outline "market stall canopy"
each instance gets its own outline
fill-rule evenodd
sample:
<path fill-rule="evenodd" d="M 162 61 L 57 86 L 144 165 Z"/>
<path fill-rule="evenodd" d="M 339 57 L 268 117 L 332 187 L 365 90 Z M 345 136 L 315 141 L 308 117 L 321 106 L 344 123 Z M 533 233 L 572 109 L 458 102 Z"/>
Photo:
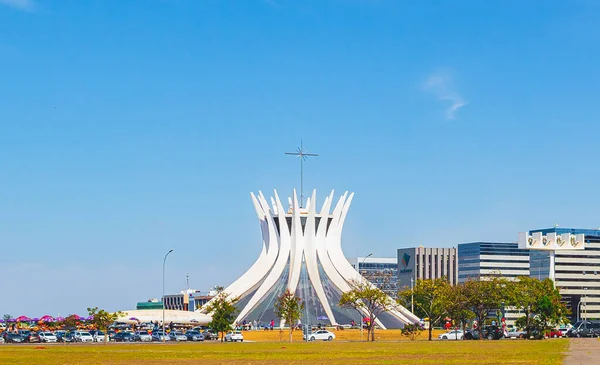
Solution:
<path fill-rule="evenodd" d="M 196 312 L 175 310 L 165 310 L 165 323 L 171 323 L 169 322 L 184 324 L 207 325 L 212 320 L 211 316 Z M 163 318 L 163 310 L 131 310 L 129 311 L 123 311 L 121 316 L 116 320 L 119 322 L 129 323 L 146 322 L 157 322 L 161 323 Z"/>

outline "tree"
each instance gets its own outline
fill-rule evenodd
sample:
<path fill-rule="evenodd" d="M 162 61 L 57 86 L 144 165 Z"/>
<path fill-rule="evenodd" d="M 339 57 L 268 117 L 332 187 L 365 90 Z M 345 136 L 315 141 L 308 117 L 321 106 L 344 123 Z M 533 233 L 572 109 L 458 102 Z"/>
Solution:
<path fill-rule="evenodd" d="M 461 284 L 450 287 L 448 295 L 448 303 L 447 310 L 448 314 L 452 319 L 456 321 L 460 321 L 463 333 L 465 333 L 466 328 L 466 322 L 474 318 L 473 312 L 469 309 L 468 304 L 467 298 L 465 294 L 464 286 Z"/>
<path fill-rule="evenodd" d="M 519 318 L 518 323 L 526 329 L 529 338 L 532 334 L 539 333 L 537 337 L 541 337 L 545 331 L 559 324 L 567 322 L 568 308 L 561 301 L 562 298 L 558 289 L 554 287 L 554 282 L 548 278 L 541 281 L 535 278 L 524 276 L 518 278 L 509 292 L 510 296 L 509 301 L 510 305 L 524 312 L 525 316 Z"/>
<path fill-rule="evenodd" d="M 375 340 L 374 330 L 375 328 L 375 322 L 379 315 L 384 312 L 395 308 L 395 302 L 386 294 L 381 290 L 365 280 L 358 281 L 354 280 L 350 282 L 351 290 L 342 294 L 339 303 L 341 307 L 351 307 L 368 316 L 369 320 L 368 327 L 368 337 L 371 341 Z"/>
<path fill-rule="evenodd" d="M 483 278 L 480 280 L 468 280 L 463 285 L 464 295 L 466 300 L 465 307 L 472 311 L 478 324 L 480 334 L 479 339 L 483 339 L 483 329 L 484 323 L 490 311 L 495 310 L 502 307 L 503 303 L 508 301 L 509 297 L 507 292 L 510 282 L 504 278 L 493 277 L 489 278 Z"/>
<path fill-rule="evenodd" d="M 87 308 L 89 316 L 93 317 L 91 322 L 100 330 L 104 332 L 104 344 L 108 343 L 108 327 L 116 321 L 120 317 L 121 317 L 125 314 L 121 312 L 110 313 L 104 310 L 97 307 Z"/>
<path fill-rule="evenodd" d="M 225 333 L 232 328 L 230 327 L 235 319 L 237 311 L 235 304 L 238 300 L 238 298 L 229 298 L 229 295 L 225 292 L 223 287 L 216 287 L 217 294 L 209 303 L 206 308 L 206 311 L 212 315 L 212 320 L 207 326 L 216 332 L 221 334 L 221 342 L 223 342 Z"/>
<path fill-rule="evenodd" d="M 432 341 L 432 331 L 434 324 L 438 323 L 447 313 L 447 309 L 449 305 L 450 283 L 444 278 L 436 279 L 418 279 L 412 289 L 408 288 L 398 293 L 400 297 L 404 302 L 405 306 L 409 306 L 412 300 L 414 304 L 415 314 L 421 318 L 429 318 L 430 325 L 428 331 L 428 340 Z"/>
<path fill-rule="evenodd" d="M 423 329 L 423 326 L 418 322 L 417 322 L 413 324 L 407 324 L 402 328 L 401 333 L 403 336 L 407 337 L 412 341 L 416 340 L 416 339 L 420 334 Z"/>
<path fill-rule="evenodd" d="M 509 305 L 520 311 L 524 312 L 525 315 L 519 323 L 525 327 L 527 333 L 531 333 L 531 322 L 532 314 L 538 300 L 542 294 L 540 291 L 543 288 L 538 279 L 525 276 L 521 276 L 512 286 L 509 292 L 509 299 L 508 301 Z"/>
<path fill-rule="evenodd" d="M 278 317 L 286 322 L 289 326 L 289 342 L 292 343 L 293 341 L 293 331 L 295 323 L 300 319 L 305 305 L 301 302 L 300 298 L 296 297 L 288 288 L 282 295 L 278 296 L 277 300 L 275 304 L 275 312 Z"/>

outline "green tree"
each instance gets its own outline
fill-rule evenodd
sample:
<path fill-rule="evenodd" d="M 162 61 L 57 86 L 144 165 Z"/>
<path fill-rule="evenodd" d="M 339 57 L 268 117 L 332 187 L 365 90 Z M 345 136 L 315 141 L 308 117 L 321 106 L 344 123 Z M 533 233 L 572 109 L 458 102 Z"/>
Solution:
<path fill-rule="evenodd" d="M 483 329 L 488 313 L 502 307 L 503 303 L 507 302 L 509 298 L 508 289 L 510 282 L 504 278 L 493 277 L 489 278 L 482 278 L 482 280 L 468 280 L 463 285 L 464 295 L 466 300 L 465 307 L 472 311 L 477 322 L 480 334 L 479 339 L 483 339 Z"/>
<path fill-rule="evenodd" d="M 568 309 L 565 304 L 561 302 L 562 298 L 559 289 L 554 287 L 554 282 L 548 278 L 541 281 L 535 278 L 524 276 L 518 278 L 509 292 L 509 299 L 508 303 L 515 308 L 526 314 L 518 320 L 517 324 L 523 326 L 526 330 L 530 337 L 536 332 L 540 338 L 545 331 L 563 323 L 567 322 Z"/>
<path fill-rule="evenodd" d="M 100 330 L 104 332 L 104 344 L 108 344 L 108 327 L 116 321 L 120 317 L 124 316 L 124 312 L 117 312 L 111 313 L 97 307 L 87 308 L 88 314 L 93 317 L 91 322 Z"/>
<path fill-rule="evenodd" d="M 518 324 L 523 326 L 526 329 L 527 333 L 531 333 L 531 320 L 533 316 L 533 312 L 539 299 L 542 294 L 543 287 L 538 279 L 525 276 L 521 276 L 517 280 L 510 288 L 509 293 L 508 304 L 514 308 L 524 313 L 525 315 L 522 320 L 520 320 Z"/>
<path fill-rule="evenodd" d="M 451 286 L 448 295 L 448 300 L 447 311 L 449 316 L 455 321 L 460 322 L 463 333 L 465 333 L 466 329 L 466 325 L 467 321 L 472 320 L 475 316 L 473 312 L 469 309 L 468 304 L 467 298 L 465 294 L 464 286 L 462 284 L 458 284 L 454 286 Z"/>
<path fill-rule="evenodd" d="M 411 300 L 414 304 L 415 314 L 421 318 L 429 318 L 430 325 L 428 331 L 428 340 L 432 341 L 432 330 L 434 325 L 440 322 L 443 317 L 447 315 L 449 305 L 450 285 L 445 277 L 436 279 L 418 279 L 412 289 L 408 288 L 399 292 L 399 296 L 405 306 L 410 306 Z"/>
<path fill-rule="evenodd" d="M 221 334 L 221 342 L 223 342 L 225 333 L 230 330 L 238 310 L 235 306 L 239 298 L 229 298 L 229 295 L 225 292 L 223 287 L 216 287 L 217 295 L 207 304 L 206 311 L 212 316 L 212 320 L 207 326 L 216 332 Z"/>
<path fill-rule="evenodd" d="M 406 337 L 413 341 L 419 336 L 423 329 L 422 325 L 418 322 L 417 322 L 413 324 L 406 324 L 401 330 L 401 334 Z"/>
<path fill-rule="evenodd" d="M 288 288 L 284 293 L 278 296 L 277 300 L 275 304 L 275 312 L 278 317 L 283 320 L 288 324 L 289 328 L 289 342 L 292 343 L 293 341 L 293 331 L 295 323 L 301 318 L 302 312 L 304 308 L 304 304 L 301 302 L 300 298 L 296 297 Z"/>
<path fill-rule="evenodd" d="M 396 303 L 386 294 L 381 290 L 365 280 L 357 281 L 354 280 L 350 282 L 351 290 L 342 294 L 339 303 L 341 307 L 351 307 L 368 316 L 369 320 L 368 331 L 368 337 L 371 341 L 375 341 L 374 329 L 375 331 L 375 321 L 381 313 L 392 309 L 396 307 Z"/>

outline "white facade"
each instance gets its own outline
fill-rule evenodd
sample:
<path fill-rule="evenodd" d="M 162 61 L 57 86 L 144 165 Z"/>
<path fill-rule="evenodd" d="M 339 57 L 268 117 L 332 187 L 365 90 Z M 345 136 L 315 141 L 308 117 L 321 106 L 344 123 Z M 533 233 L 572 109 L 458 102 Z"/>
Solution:
<path fill-rule="evenodd" d="M 548 251 L 534 250 L 530 251 L 531 276 L 541 279 L 550 278 L 555 281 L 555 286 L 559 289 L 565 303 L 571 311 L 570 319 L 573 324 L 579 319 L 600 319 L 600 230 L 592 229 L 558 228 L 553 228 L 531 231 L 530 236 L 536 238 L 543 243 L 544 237 L 563 237 L 564 249 Z"/>
<path fill-rule="evenodd" d="M 277 297 L 287 289 L 299 296 L 305 302 L 305 313 L 302 319 L 303 323 L 328 322 L 332 324 L 344 324 L 357 319 L 358 313 L 354 310 L 339 307 L 338 303 L 341 293 L 351 290 L 349 282 L 364 280 L 345 258 L 341 246 L 341 235 L 343 226 L 353 195 L 345 192 L 335 204 L 332 191 L 318 212 L 316 204 L 316 190 L 308 200 L 305 208 L 301 208 L 295 191 L 292 198 L 288 198 L 288 207 L 284 208 L 276 190 L 268 203 L 261 191 L 258 195 L 250 193 L 261 227 L 263 240 L 261 253 L 256 261 L 245 274 L 224 290 L 232 298 L 239 298 L 239 313 L 236 322 L 249 321 L 268 322 L 274 319 L 273 305 Z M 395 309 L 382 316 L 377 324 L 381 327 L 399 327 L 406 323 L 415 323 L 419 319 L 399 304 Z"/>
<path fill-rule="evenodd" d="M 458 283 L 458 273 L 457 252 L 457 248 L 428 248 L 421 246 L 418 247 L 397 249 L 398 273 L 398 287 L 401 291 L 406 288 L 410 288 L 416 280 L 437 279 L 445 277 L 452 286 Z"/>

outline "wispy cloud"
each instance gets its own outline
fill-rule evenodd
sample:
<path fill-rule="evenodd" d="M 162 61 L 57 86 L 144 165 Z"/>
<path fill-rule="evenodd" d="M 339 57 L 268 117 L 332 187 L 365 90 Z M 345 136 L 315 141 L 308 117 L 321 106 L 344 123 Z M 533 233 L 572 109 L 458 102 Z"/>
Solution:
<path fill-rule="evenodd" d="M 428 76 L 422 86 L 424 90 L 434 95 L 439 100 L 450 103 L 450 106 L 446 110 L 446 118 L 451 120 L 456 118 L 456 112 L 461 108 L 467 104 L 467 103 L 457 90 L 452 77 L 452 72 L 448 70 L 438 70 Z"/>
<path fill-rule="evenodd" d="M 0 4 L 8 6 L 17 9 L 25 11 L 34 11 L 35 9 L 35 4 L 33 0 L 0 0 Z"/>

